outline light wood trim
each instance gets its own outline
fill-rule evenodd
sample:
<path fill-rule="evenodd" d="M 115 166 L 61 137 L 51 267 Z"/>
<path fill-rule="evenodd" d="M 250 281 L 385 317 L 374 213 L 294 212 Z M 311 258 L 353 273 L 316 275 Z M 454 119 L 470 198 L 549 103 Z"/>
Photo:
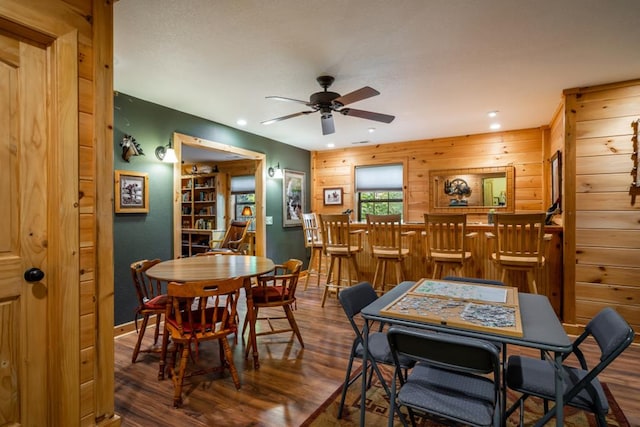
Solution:
<path fill-rule="evenodd" d="M 184 143 L 188 145 L 205 149 L 234 153 L 246 158 L 253 159 L 256 167 L 255 172 L 255 182 L 256 186 L 255 191 L 256 197 L 255 228 L 256 244 L 255 248 L 257 257 L 266 255 L 266 225 L 264 220 L 266 213 L 265 199 L 266 197 L 266 183 L 265 179 L 266 173 L 266 154 L 253 151 L 225 144 L 183 134 L 175 132 L 172 138 L 172 144 L 179 161 L 181 158 L 182 143 Z M 178 257 L 181 253 L 180 235 L 181 225 L 181 211 L 180 207 L 181 199 L 181 177 L 182 171 L 180 162 L 174 164 L 174 200 L 173 215 L 174 231 L 173 235 L 174 243 L 174 257 Z"/>
<path fill-rule="evenodd" d="M 50 118 L 52 125 L 49 153 L 49 197 L 52 202 L 48 214 L 50 259 L 56 261 L 49 266 L 50 287 L 48 292 L 49 306 L 54 308 L 49 324 L 50 330 L 50 342 L 65 343 L 65 345 L 50 346 L 51 355 L 49 368 L 51 390 L 50 401 L 51 419 L 57 420 L 62 424 L 74 424 L 78 419 L 80 401 L 79 382 L 79 370 L 61 370 L 60 366 L 79 366 L 80 351 L 79 341 L 68 337 L 80 337 L 79 294 L 79 269 L 66 267 L 79 265 L 79 255 L 78 148 L 78 118 L 77 31 L 74 30 L 57 38 L 51 49 L 51 61 L 55 75 L 52 81 L 58 84 L 51 89 L 52 105 L 56 106 Z"/>
<path fill-rule="evenodd" d="M 96 331 L 94 382 L 95 386 L 93 421 L 99 425 L 120 425 L 120 419 L 114 412 L 114 349 L 112 335 L 114 320 L 114 301 L 113 290 L 114 282 L 113 259 L 113 186 L 111 186 L 113 169 L 113 101 L 113 4 L 108 1 L 93 0 L 93 49 L 94 103 L 93 107 L 94 117 L 93 124 L 95 167 L 94 181 L 97 189 L 95 196 L 96 200 L 96 232 L 95 253 L 100 254 L 95 260 L 97 326 Z"/>
<path fill-rule="evenodd" d="M 567 96 L 565 100 L 565 118 L 563 172 L 562 190 L 563 200 L 563 224 L 566 235 L 575 237 L 564 239 L 563 248 L 565 263 L 563 278 L 563 301 L 564 299 L 562 318 L 566 323 L 576 323 L 576 295 L 575 288 L 576 274 L 575 270 L 576 256 L 576 196 L 575 192 L 576 186 L 576 122 L 577 100 L 575 96 Z"/>

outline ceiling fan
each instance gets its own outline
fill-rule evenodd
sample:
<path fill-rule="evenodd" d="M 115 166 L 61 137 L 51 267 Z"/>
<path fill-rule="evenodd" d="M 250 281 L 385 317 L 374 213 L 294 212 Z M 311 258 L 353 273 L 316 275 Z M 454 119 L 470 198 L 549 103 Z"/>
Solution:
<path fill-rule="evenodd" d="M 334 81 L 334 77 L 330 76 L 319 76 L 316 80 L 324 90 L 311 94 L 309 102 L 290 98 L 275 96 L 268 96 L 265 98 L 300 103 L 312 108 L 310 111 L 304 111 L 261 122 L 262 124 L 266 125 L 299 116 L 314 113 L 320 111 L 321 115 L 321 122 L 323 135 L 335 133 L 335 129 L 332 112 L 337 112 L 347 116 L 357 117 L 387 123 L 391 123 L 396 116 L 350 108 L 345 108 L 346 105 L 372 97 L 381 94 L 376 90 L 367 86 L 342 96 L 340 94 L 333 92 L 327 90 Z"/>

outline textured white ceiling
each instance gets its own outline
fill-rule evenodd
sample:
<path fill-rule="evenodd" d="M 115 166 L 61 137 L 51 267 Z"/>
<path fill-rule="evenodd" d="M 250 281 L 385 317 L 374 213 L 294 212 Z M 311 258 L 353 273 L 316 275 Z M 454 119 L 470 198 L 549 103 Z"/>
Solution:
<path fill-rule="evenodd" d="M 244 130 L 305 149 L 324 150 L 331 141 L 338 148 L 349 147 L 356 142 L 382 143 L 490 132 L 487 111 L 498 110 L 502 131 L 547 125 L 560 102 L 563 89 L 640 78 L 640 0 L 336 0 L 120 0 L 115 3 L 115 90 L 233 127 L 239 117 L 249 121 Z M 381 95 L 349 105 L 354 108 L 396 115 L 396 120 L 388 124 L 334 114 L 336 134 L 322 136 L 319 112 L 263 126 L 259 122 L 308 109 L 302 104 L 264 99 L 271 94 L 308 101 L 309 94 L 320 90 L 315 77 L 326 74 L 336 76 L 331 90 L 343 95 L 367 85 L 379 90 Z"/>

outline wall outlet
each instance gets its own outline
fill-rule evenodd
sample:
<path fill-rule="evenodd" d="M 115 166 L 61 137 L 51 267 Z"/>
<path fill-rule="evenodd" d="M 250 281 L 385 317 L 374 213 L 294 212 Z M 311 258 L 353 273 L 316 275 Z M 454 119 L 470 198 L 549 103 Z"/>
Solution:
<path fill-rule="evenodd" d="M 273 217 L 271 216 L 266 216 L 265 219 L 265 224 L 268 225 L 273 225 Z"/>

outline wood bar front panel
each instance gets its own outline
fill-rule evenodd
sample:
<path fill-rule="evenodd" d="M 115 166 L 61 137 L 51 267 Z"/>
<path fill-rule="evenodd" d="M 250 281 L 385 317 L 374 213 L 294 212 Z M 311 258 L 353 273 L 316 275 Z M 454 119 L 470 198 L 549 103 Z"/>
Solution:
<path fill-rule="evenodd" d="M 536 277 L 538 292 L 547 296 L 557 314 L 561 317 L 562 307 L 563 259 L 562 254 L 562 228 L 557 226 L 545 227 L 545 233 L 551 234 L 552 238 L 549 244 L 547 261 L 545 267 L 537 272 Z M 470 239 L 472 245 L 471 249 L 474 259 L 472 265 L 464 270 L 464 276 L 496 280 L 500 280 L 500 276 L 494 264 L 490 259 L 490 251 L 485 233 L 493 230 L 493 226 L 486 224 L 470 224 L 466 227 L 468 232 L 477 232 L 477 237 Z M 422 278 L 430 278 L 433 272 L 430 264 L 426 262 L 425 241 L 422 233 L 425 229 L 423 223 L 403 224 L 403 231 L 413 230 L 416 234 L 406 240 L 406 246 L 410 248 L 411 254 L 404 262 L 405 280 L 418 280 Z M 364 250 L 356 257 L 360 274 L 360 280 L 365 280 L 372 283 L 375 270 L 375 259 L 372 257 L 366 234 L 362 237 Z M 509 273 L 505 281 L 507 285 L 517 287 L 519 292 L 529 292 L 525 274 Z M 366 229 L 366 224 L 354 223 L 350 227 L 355 230 Z M 392 269 L 388 269 L 386 283 L 393 283 Z"/>

